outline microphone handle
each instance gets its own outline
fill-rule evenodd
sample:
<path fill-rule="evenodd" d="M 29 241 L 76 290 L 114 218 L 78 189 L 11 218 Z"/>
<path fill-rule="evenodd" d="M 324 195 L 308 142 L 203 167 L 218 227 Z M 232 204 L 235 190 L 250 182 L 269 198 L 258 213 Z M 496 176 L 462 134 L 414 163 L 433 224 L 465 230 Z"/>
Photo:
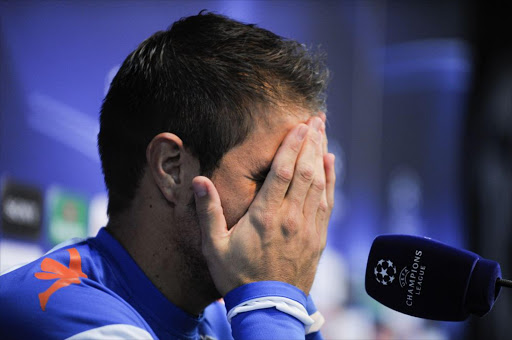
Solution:
<path fill-rule="evenodd" d="M 512 280 L 502 279 L 500 278 L 496 280 L 496 285 L 504 287 L 512 288 Z"/>

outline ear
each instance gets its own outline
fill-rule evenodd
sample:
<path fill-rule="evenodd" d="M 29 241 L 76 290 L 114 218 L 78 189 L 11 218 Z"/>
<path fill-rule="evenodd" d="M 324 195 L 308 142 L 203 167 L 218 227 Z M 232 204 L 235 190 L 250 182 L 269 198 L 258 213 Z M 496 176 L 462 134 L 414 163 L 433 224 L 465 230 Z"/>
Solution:
<path fill-rule="evenodd" d="M 177 136 L 171 133 L 160 133 L 152 139 L 146 150 L 146 157 L 149 170 L 156 184 L 159 188 L 166 200 L 175 204 L 181 199 L 179 194 L 184 182 L 185 169 L 187 165 L 185 159 L 186 152 L 183 146 L 182 140 Z"/>

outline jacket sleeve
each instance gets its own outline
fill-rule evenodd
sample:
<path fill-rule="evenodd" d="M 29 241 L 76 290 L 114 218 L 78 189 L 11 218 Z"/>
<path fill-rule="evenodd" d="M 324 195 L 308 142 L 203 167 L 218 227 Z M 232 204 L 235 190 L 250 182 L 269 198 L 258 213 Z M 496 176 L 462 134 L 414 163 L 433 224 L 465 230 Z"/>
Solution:
<path fill-rule="evenodd" d="M 306 340 L 323 340 L 323 336 L 321 335 L 320 328 L 324 324 L 325 320 L 321 313 L 317 309 L 310 294 L 307 299 L 306 309 L 309 315 L 314 321 L 314 323 L 306 329 Z"/>
<path fill-rule="evenodd" d="M 310 317 L 306 308 L 308 299 L 304 293 L 296 287 L 283 282 L 271 281 L 262 281 L 244 285 L 233 290 L 224 297 L 228 314 L 228 320 L 231 324 L 233 338 L 237 340 L 264 339 L 306 339 L 306 329 L 314 324 L 314 319 Z M 311 336 L 319 335 L 319 332 L 313 332 Z M 311 337 L 316 340 L 321 338 Z"/>

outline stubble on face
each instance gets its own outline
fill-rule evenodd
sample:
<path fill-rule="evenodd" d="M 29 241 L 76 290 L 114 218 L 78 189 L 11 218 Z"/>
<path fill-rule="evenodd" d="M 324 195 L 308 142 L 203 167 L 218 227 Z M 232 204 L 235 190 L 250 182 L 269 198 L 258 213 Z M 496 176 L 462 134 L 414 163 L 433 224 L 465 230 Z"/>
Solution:
<path fill-rule="evenodd" d="M 210 274 L 206 260 L 202 252 L 201 232 L 195 204 L 195 200 L 193 196 L 180 219 L 180 224 L 179 231 L 173 234 L 173 242 L 176 246 L 176 250 L 181 256 L 183 260 L 181 264 L 180 273 L 183 277 L 184 284 L 183 288 L 187 294 L 193 294 L 212 302 L 221 298 L 222 296 L 217 289 Z"/>

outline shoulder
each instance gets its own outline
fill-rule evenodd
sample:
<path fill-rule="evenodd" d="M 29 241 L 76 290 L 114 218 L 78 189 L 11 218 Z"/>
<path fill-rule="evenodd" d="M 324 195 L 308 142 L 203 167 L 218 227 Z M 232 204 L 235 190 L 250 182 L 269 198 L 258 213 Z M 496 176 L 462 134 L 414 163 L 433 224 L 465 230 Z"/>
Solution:
<path fill-rule="evenodd" d="M 90 333 L 84 338 L 112 338 L 112 334 L 126 334 L 121 338 L 134 337 L 134 331 L 141 331 L 151 334 L 151 330 L 142 317 L 125 301 L 101 283 L 102 269 L 95 259 L 98 255 L 85 241 L 52 252 L 25 266 L 0 276 L 0 333 L 7 335 L 7 338 L 66 338 L 96 329 L 96 333 Z"/>

